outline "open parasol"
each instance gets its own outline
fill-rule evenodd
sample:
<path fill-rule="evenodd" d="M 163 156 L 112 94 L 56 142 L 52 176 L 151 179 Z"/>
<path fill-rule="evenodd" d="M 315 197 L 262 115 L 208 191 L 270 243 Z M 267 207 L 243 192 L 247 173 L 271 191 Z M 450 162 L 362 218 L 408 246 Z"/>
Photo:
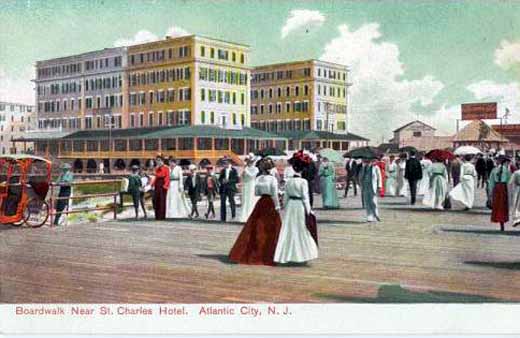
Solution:
<path fill-rule="evenodd" d="M 345 157 L 359 159 L 374 159 L 378 158 L 379 154 L 380 154 L 377 148 L 366 146 L 368 147 L 363 147 L 357 148 L 347 152 L 343 155 Z"/>
<path fill-rule="evenodd" d="M 455 156 L 451 151 L 439 149 L 435 149 L 430 151 L 424 156 L 432 160 L 442 161 L 451 160 L 455 158 Z"/>
<path fill-rule="evenodd" d="M 477 148 L 473 146 L 460 146 L 454 151 L 455 155 L 463 155 L 461 156 L 468 155 L 475 155 L 483 153 Z"/>

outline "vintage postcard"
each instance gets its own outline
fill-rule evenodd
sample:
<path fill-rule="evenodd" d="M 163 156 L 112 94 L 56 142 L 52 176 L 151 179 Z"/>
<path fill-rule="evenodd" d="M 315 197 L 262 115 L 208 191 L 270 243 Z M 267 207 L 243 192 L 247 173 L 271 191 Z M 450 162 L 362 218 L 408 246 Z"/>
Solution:
<path fill-rule="evenodd" d="M 477 334 L 520 334 L 520 105 L 520 0 L 387 0 L 279 0 L 1 0 L 0 5 L 0 334 Z"/>

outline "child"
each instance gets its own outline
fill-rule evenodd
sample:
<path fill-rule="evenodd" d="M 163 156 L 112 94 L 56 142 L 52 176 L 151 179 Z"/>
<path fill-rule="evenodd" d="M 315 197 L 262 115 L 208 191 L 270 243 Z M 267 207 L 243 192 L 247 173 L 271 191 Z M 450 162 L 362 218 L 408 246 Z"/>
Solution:
<path fill-rule="evenodd" d="M 141 177 L 139 173 L 140 168 L 135 164 L 132 168 L 132 172 L 128 179 L 128 187 L 127 191 L 132 197 L 135 213 L 135 218 L 138 218 L 139 203 L 140 203 L 144 213 L 144 217 L 147 218 L 144 202 L 144 194 Z"/>
<path fill-rule="evenodd" d="M 210 213 L 212 214 L 212 218 L 216 217 L 215 216 L 214 202 L 218 189 L 218 181 L 211 166 L 206 166 L 207 172 L 204 187 L 205 191 L 204 192 L 207 198 L 208 203 L 208 207 L 207 211 L 205 215 L 206 219 L 208 218 Z"/>

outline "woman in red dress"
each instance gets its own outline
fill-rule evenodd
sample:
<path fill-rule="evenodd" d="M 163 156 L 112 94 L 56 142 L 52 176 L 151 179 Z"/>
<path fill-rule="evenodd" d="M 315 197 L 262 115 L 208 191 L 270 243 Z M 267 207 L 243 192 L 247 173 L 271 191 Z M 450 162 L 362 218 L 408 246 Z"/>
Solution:
<path fill-rule="evenodd" d="M 269 174 L 273 166 L 267 159 L 262 159 L 258 164 L 260 172 L 255 184 L 255 194 L 261 197 L 256 204 L 246 223 L 229 254 L 229 258 L 231 262 L 242 264 L 259 265 L 274 265 L 273 259 L 281 227 L 281 219 L 279 214 L 278 185 L 276 178 Z"/>
<path fill-rule="evenodd" d="M 155 170 L 154 189 L 154 196 L 155 220 L 164 220 L 166 213 L 166 199 L 167 193 L 170 183 L 170 171 L 168 166 L 164 165 L 162 156 L 157 156 L 156 161 L 157 165 Z"/>
<path fill-rule="evenodd" d="M 377 162 L 376 161 L 376 165 L 380 168 L 382 180 L 382 187 L 380 190 L 380 197 L 384 197 L 385 195 L 385 189 L 386 173 L 385 175 L 386 167 L 386 163 L 383 158 L 383 154 L 382 156 L 381 154 Z"/>

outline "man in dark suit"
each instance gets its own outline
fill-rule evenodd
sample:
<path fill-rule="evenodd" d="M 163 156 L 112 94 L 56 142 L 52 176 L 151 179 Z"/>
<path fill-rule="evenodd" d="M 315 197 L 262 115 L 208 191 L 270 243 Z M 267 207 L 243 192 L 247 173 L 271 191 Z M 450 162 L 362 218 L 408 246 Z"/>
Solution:
<path fill-rule="evenodd" d="M 350 184 L 351 183 L 352 183 L 354 191 L 354 195 L 357 196 L 357 192 L 358 176 L 360 170 L 360 166 L 355 159 L 349 159 L 347 162 L 345 167 L 346 171 L 346 181 L 345 192 L 344 197 L 347 197 Z"/>
<path fill-rule="evenodd" d="M 416 202 L 417 184 L 422 178 L 422 167 L 420 161 L 416 157 L 416 152 L 410 152 L 410 158 L 406 161 L 405 174 L 405 179 L 407 179 L 410 187 L 411 203 L 413 206 Z"/>
<path fill-rule="evenodd" d="M 478 154 L 477 156 L 477 160 L 475 166 L 475 167 L 477 174 L 477 187 L 484 188 L 486 184 L 487 178 L 486 160 L 484 158 L 482 154 Z"/>
<path fill-rule="evenodd" d="M 189 197 L 192 204 L 192 208 L 191 217 L 199 218 L 199 214 L 197 206 L 198 202 L 201 200 L 201 192 L 203 188 L 203 180 L 201 176 L 196 172 L 197 167 L 193 164 L 189 166 L 190 175 L 186 178 L 185 182 L 184 187 L 187 192 Z"/>
<path fill-rule="evenodd" d="M 220 173 L 219 178 L 219 184 L 220 188 L 219 190 L 221 198 L 221 221 L 224 222 L 226 221 L 226 200 L 228 198 L 231 209 L 232 219 L 234 219 L 236 214 L 236 209 L 234 196 L 237 191 L 237 187 L 236 184 L 238 183 L 239 179 L 238 173 L 236 169 L 232 167 L 232 163 L 230 159 L 224 159 L 225 166 Z"/>

